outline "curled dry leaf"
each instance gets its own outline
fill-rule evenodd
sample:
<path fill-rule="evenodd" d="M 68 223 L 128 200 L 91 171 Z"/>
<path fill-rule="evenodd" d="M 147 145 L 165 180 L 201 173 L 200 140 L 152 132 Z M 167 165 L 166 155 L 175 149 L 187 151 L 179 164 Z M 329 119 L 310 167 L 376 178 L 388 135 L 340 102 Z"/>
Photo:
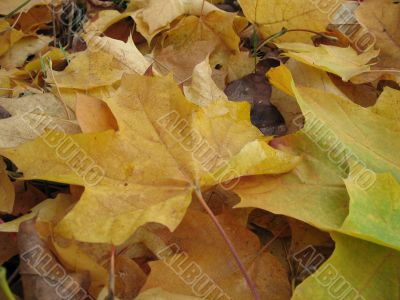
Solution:
<path fill-rule="evenodd" d="M 186 0 L 168 0 L 162 1 L 152 0 L 148 0 L 138 4 L 141 7 L 133 13 L 132 16 L 137 25 L 137 30 L 146 38 L 149 43 L 155 35 L 165 29 L 168 29 L 170 23 L 179 16 L 186 14 L 199 16 L 202 15 L 206 15 L 212 11 L 222 11 L 206 1 L 200 0 L 184 1 Z M 133 2 L 131 5 L 132 9 L 137 4 Z"/>

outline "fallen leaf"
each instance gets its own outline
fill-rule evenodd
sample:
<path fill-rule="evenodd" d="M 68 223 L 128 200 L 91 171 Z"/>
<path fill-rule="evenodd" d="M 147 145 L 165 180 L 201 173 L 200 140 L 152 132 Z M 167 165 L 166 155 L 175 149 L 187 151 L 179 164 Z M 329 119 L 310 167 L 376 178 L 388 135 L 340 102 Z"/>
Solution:
<path fill-rule="evenodd" d="M 152 0 L 148 0 L 144 1 L 145 5 L 139 3 L 140 8 L 133 13 L 132 16 L 137 25 L 137 29 L 146 39 L 149 44 L 153 37 L 164 29 L 168 29 L 170 23 L 178 17 L 185 14 L 194 15 L 206 15 L 212 11 L 222 11 L 206 1 L 200 0 L 185 1 L 181 0 L 168 0 L 162 1 Z M 132 3 L 132 5 L 137 5 L 136 3 Z M 129 6 L 127 10 L 131 10 Z"/>
<path fill-rule="evenodd" d="M 30 37 L 26 37 L 21 39 L 12 46 L 9 51 L 0 58 L 0 65 L 6 69 L 10 69 L 18 67 L 22 67 L 25 63 L 27 58 L 31 55 L 35 54 L 43 48 L 48 45 L 52 38 L 46 36 L 42 36 L 38 36 Z"/>
<path fill-rule="evenodd" d="M 13 210 L 11 215 L 18 216 L 28 213 L 35 206 L 46 199 L 48 198 L 44 193 L 31 184 L 23 181 L 15 181 L 13 183 L 15 191 L 15 198 Z"/>
<path fill-rule="evenodd" d="M 8 176 L 7 170 L 6 169 L 6 165 L 3 160 L 4 159 L 0 159 L 0 192 L 1 190 L 0 197 L 0 212 L 5 212 L 10 213 L 12 212 L 14 203 L 15 195 L 14 187 Z"/>
<path fill-rule="evenodd" d="M 249 21 L 257 26 L 263 38 L 266 38 L 278 32 L 284 27 L 288 29 L 302 29 L 320 32 L 324 32 L 327 26 L 330 22 L 329 15 L 325 11 L 329 12 L 333 9 L 340 3 L 345 1 L 332 1 L 322 4 L 322 10 L 320 9 L 319 4 L 312 1 L 290 0 L 239 0 L 240 5 L 245 15 Z M 311 37 L 310 33 L 300 32 L 288 33 L 279 38 L 280 41 L 293 42 L 311 42 Z"/>
<path fill-rule="evenodd" d="M 184 92 L 187 99 L 200 106 L 207 105 L 214 100 L 227 99 L 227 97 L 222 90 L 218 88 L 218 87 L 212 78 L 212 70 L 209 63 L 209 59 L 208 58 L 194 67 L 192 78 L 191 86 L 184 86 Z"/>
<path fill-rule="evenodd" d="M 207 186 L 213 185 L 244 175 L 287 172 L 296 165 L 298 158 L 278 151 L 269 146 L 263 136 L 248 120 L 249 108 L 246 103 L 231 103 L 225 100 L 208 106 L 202 109 L 186 100 L 171 78 L 152 78 L 144 76 L 126 75 L 123 80 L 116 96 L 106 101 L 117 120 L 119 131 L 115 132 L 111 130 L 99 133 L 84 134 L 67 136 L 53 131 L 31 143 L 27 143 L 16 149 L 2 149 L 1 153 L 12 160 L 23 172 L 26 179 L 38 178 L 52 181 L 86 186 L 85 191 L 77 204 L 57 226 L 56 231 L 63 235 L 82 241 L 122 244 L 140 225 L 149 222 L 158 222 L 166 225 L 172 230 L 179 224 L 191 199 L 192 191 L 196 185 Z M 207 142 L 213 149 L 217 149 L 213 163 L 207 167 L 201 158 L 196 158 L 191 150 L 200 141 Z M 81 150 L 72 155 L 67 152 L 61 157 L 45 142 L 51 140 L 53 145 L 61 145 L 65 138 Z M 179 143 L 185 133 L 174 131 L 174 124 L 181 121 L 189 124 L 188 130 L 196 134 L 188 140 L 190 148 Z M 70 159 L 83 159 L 82 155 L 96 163 L 95 168 L 79 171 L 70 163 Z M 115 162 L 116 157 L 120 157 L 119 163 Z"/>
<path fill-rule="evenodd" d="M 226 255 L 229 251 L 226 244 L 220 236 L 214 225 L 207 215 L 201 212 L 189 210 L 181 224 L 174 232 L 169 246 L 159 250 L 158 255 L 162 260 L 150 263 L 152 271 L 142 291 L 158 287 L 170 292 L 204 298 L 237 299 L 253 299 L 246 285 L 242 276 L 230 255 Z M 290 299 L 290 289 L 286 271 L 275 257 L 269 253 L 257 253 L 260 246 L 256 237 L 242 225 L 228 212 L 218 216 L 220 223 L 224 226 L 240 257 L 254 281 L 262 299 Z"/>
<path fill-rule="evenodd" d="M 60 194 L 54 199 L 48 199 L 41 202 L 37 205 L 31 209 L 31 212 L 21 216 L 18 218 L 8 222 L 0 224 L 0 232 L 18 232 L 18 228 L 22 222 L 36 218 L 37 223 L 48 223 L 44 225 L 46 225 L 49 227 L 54 227 L 73 203 L 70 195 L 64 194 Z"/>
<path fill-rule="evenodd" d="M 80 127 L 84 133 L 91 132 L 99 132 L 104 131 L 108 129 L 118 130 L 118 125 L 116 120 L 110 109 L 105 102 L 101 101 L 100 99 L 82 94 L 78 94 L 77 99 L 76 109 L 77 113 L 77 119 Z"/>
<path fill-rule="evenodd" d="M 14 239 L 9 233 L 5 233 L 1 232 L 0 235 L 0 264 L 2 265 L 7 261 L 14 256 L 18 254 L 17 244 L 14 236 Z"/>
<path fill-rule="evenodd" d="M 320 229 L 328 231 L 339 228 L 348 214 L 349 198 L 342 178 L 346 176 L 346 172 L 338 168 L 336 164 L 329 159 L 327 154 L 320 150 L 319 146 L 312 141 L 306 134 L 300 132 L 293 135 L 281 138 L 277 142 L 290 151 L 294 151 L 302 157 L 302 161 L 292 172 L 279 176 L 256 176 L 249 178 L 242 178 L 234 190 L 240 197 L 242 201 L 235 207 L 254 207 L 263 209 L 276 214 L 286 215 L 309 224 Z"/>
<path fill-rule="evenodd" d="M 128 41 L 125 43 L 119 40 L 114 39 L 107 37 L 102 37 L 94 36 L 90 41 L 88 46 L 94 48 L 90 50 L 95 51 L 95 47 L 99 47 L 103 51 L 112 55 L 114 59 L 122 65 L 128 70 L 133 73 L 139 74 L 143 75 L 152 63 L 144 57 L 136 47 L 133 41 L 131 36 L 129 36 Z"/>
<path fill-rule="evenodd" d="M 168 292 L 160 288 L 152 288 L 154 289 L 149 289 L 139 294 L 135 299 L 136 300 L 197 300 L 202 299 L 202 298 L 190 296 L 188 295 L 184 295 L 173 293 Z"/>
<path fill-rule="evenodd" d="M 0 42 L 1 40 L 0 47 L 0 56 L 1 56 L 7 53 L 13 45 L 24 37 L 24 33 L 11 27 L 9 23 L 5 20 L 4 19 L 0 19 Z M 1 11 L 1 6 L 0 9 Z"/>
<path fill-rule="evenodd" d="M 381 300 L 398 299 L 400 296 L 399 290 L 398 271 L 400 263 L 400 259 L 399 252 L 371 243 L 354 238 L 339 234 L 333 234 L 332 236 L 336 243 L 336 248 L 332 256 L 311 276 L 307 279 L 299 286 L 294 290 L 293 300 L 324 299 L 330 300 L 342 298 L 357 299 L 371 299 Z"/>
<path fill-rule="evenodd" d="M 360 5 L 356 11 L 357 20 L 365 27 L 365 32 L 372 36 L 375 42 L 375 46 L 380 49 L 380 53 L 378 63 L 376 67 L 384 68 L 399 69 L 400 67 L 400 34 L 398 30 L 398 25 L 400 21 L 400 6 L 395 1 L 389 0 L 364 0 Z"/>
<path fill-rule="evenodd" d="M 21 261 L 20 265 L 22 281 L 24 290 L 24 297 L 27 299 L 34 299 L 53 300 L 64 299 L 66 295 L 72 299 L 78 299 L 87 294 L 85 290 L 87 287 L 88 281 L 87 274 L 76 274 L 73 276 L 67 274 L 65 270 L 56 260 L 39 236 L 35 229 L 35 224 L 34 220 L 29 220 L 22 223 L 19 228 L 18 239 L 18 245 L 20 253 Z M 72 283 L 79 288 L 70 292 L 67 287 Z"/>
<path fill-rule="evenodd" d="M 38 137 L 47 130 L 57 128 L 68 133 L 75 133 L 80 132 L 79 126 L 72 120 L 67 119 L 64 105 L 52 94 L 47 94 L 41 94 L 31 95 L 19 98 L 13 99 L 6 98 L 0 99 L 0 105 L 9 111 L 12 116 L 8 118 L 0 120 L 0 127 L 1 131 L 0 138 L 0 147 L 13 147 Z"/>
<path fill-rule="evenodd" d="M 315 123 L 323 124 L 331 133 L 325 140 L 331 147 L 336 141 L 340 141 L 341 146 L 335 149 L 335 153 L 345 153 L 350 158 L 356 160 L 358 164 L 365 165 L 367 169 L 381 173 L 391 171 L 396 178 L 400 179 L 400 163 L 397 153 L 399 139 L 397 138 L 400 128 L 398 123 L 392 119 L 384 115 L 375 113 L 370 109 L 366 109 L 344 98 L 331 94 L 327 94 L 321 91 L 310 88 L 303 88 L 297 87 L 295 90 L 296 97 L 299 104 L 306 119 L 306 127 L 308 122 L 310 127 L 307 130 L 311 129 Z M 367 172 L 366 179 L 371 178 L 371 172 Z M 395 95 L 400 95 L 400 91 L 394 91 Z M 386 107 L 386 109 L 399 109 L 395 107 L 392 108 Z M 376 105 L 379 105 L 380 100 L 379 98 Z M 385 131 L 385 136 L 380 133 Z"/>
<path fill-rule="evenodd" d="M 376 182 L 367 190 L 360 189 L 355 180 L 351 177 L 345 180 L 346 185 L 350 198 L 350 206 L 349 213 L 340 229 L 341 231 L 350 235 L 388 247 L 400 250 L 400 238 L 398 234 L 400 230 L 400 185 L 390 173 L 377 174 Z"/>
<path fill-rule="evenodd" d="M 299 43 L 278 43 L 277 46 L 281 49 L 285 51 L 285 56 L 290 57 L 306 64 L 340 76 L 344 81 L 348 81 L 353 77 L 362 73 L 370 71 L 371 64 L 367 64 L 380 53 L 378 52 L 380 51 L 371 49 L 369 51 L 359 54 L 353 49 L 350 47 L 344 48 L 326 45 L 321 45 L 318 47 L 311 45 Z"/>

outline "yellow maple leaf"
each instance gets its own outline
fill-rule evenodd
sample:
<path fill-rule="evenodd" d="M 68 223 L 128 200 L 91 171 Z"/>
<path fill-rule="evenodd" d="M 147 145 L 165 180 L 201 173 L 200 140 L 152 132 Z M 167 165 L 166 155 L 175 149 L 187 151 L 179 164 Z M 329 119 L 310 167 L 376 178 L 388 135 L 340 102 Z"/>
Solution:
<path fill-rule="evenodd" d="M 71 57 L 71 63 L 62 71 L 52 71 L 48 76 L 47 81 L 55 85 L 59 88 L 68 88 L 84 90 L 109 86 L 121 79 L 124 73 L 144 74 L 150 64 L 139 51 L 136 47 L 131 38 L 128 39 L 127 43 L 107 37 L 103 37 L 93 36 L 88 42 L 88 49 L 84 51 L 76 53 Z"/>
<path fill-rule="evenodd" d="M 206 15 L 212 11 L 222 11 L 206 1 L 200 0 L 184 1 L 186 0 L 166 0 L 162 1 L 154 0 L 147 0 L 140 3 L 131 2 L 127 9 L 128 11 L 134 9 L 136 5 L 140 7 L 131 14 L 137 25 L 137 29 L 146 39 L 150 43 L 153 37 L 164 29 L 168 29 L 171 22 L 178 17 L 185 14 L 194 15 Z"/>
<path fill-rule="evenodd" d="M 369 35 L 374 40 L 376 44 L 375 46 L 381 50 L 378 65 L 379 67 L 394 68 L 400 68 L 400 33 L 398 29 L 398 26 L 400 22 L 400 8 L 398 4 L 391 0 L 367 0 L 362 2 L 356 12 L 357 19 L 365 28 L 364 30 L 365 36 Z"/>
<path fill-rule="evenodd" d="M 353 77 L 362 73 L 370 71 L 370 66 L 369 62 L 379 54 L 379 51 L 371 49 L 359 55 L 355 50 L 350 47 L 344 48 L 327 45 L 321 45 L 318 47 L 311 45 L 300 43 L 278 43 L 277 46 L 285 51 L 285 55 L 292 58 L 309 65 L 340 76 L 345 81 L 347 81 Z"/>
<path fill-rule="evenodd" d="M 85 186 L 85 191 L 77 204 L 56 227 L 56 231 L 67 237 L 83 241 L 121 244 L 140 226 L 147 222 L 158 222 L 166 225 L 172 230 L 180 223 L 191 200 L 193 191 L 203 186 L 211 186 L 243 175 L 284 173 L 292 169 L 298 162 L 298 158 L 274 149 L 267 144 L 268 140 L 249 121 L 249 103 L 234 103 L 224 100 L 202 108 L 187 101 L 171 77 L 155 78 L 126 74 L 116 95 L 106 101 L 117 121 L 119 130 L 73 135 L 52 131 L 34 141 L 13 149 L 2 149 L 0 153 L 14 161 L 23 172 L 25 178 L 47 180 Z"/>
<path fill-rule="evenodd" d="M 291 0 L 238 0 L 241 6 L 245 15 L 249 21 L 257 25 L 262 37 L 266 38 L 278 32 L 284 27 L 288 29 L 304 29 L 323 33 L 330 22 L 329 15 L 326 11 L 329 11 L 339 4 L 343 2 L 342 0 L 338 1 L 330 1 L 333 3 L 324 3 L 322 10 L 315 1 Z M 293 42 L 304 42 L 311 41 L 311 37 L 310 33 L 300 32 L 288 33 L 277 39 L 278 41 Z"/>

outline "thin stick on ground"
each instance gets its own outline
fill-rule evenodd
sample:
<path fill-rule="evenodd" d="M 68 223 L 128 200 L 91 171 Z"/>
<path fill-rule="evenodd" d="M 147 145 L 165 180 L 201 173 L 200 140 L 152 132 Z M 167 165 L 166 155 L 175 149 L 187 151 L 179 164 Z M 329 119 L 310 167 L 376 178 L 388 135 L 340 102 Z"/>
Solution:
<path fill-rule="evenodd" d="M 106 300 L 112 300 L 114 299 L 115 291 L 115 258 L 116 248 L 113 244 L 111 251 L 110 266 L 109 274 L 108 289 L 108 294 L 106 298 Z"/>
<path fill-rule="evenodd" d="M 259 300 L 261 299 L 256 288 L 240 258 L 232 242 L 221 225 L 216 217 L 206 202 L 203 197 L 200 189 L 196 186 L 195 192 L 199 201 L 204 208 L 210 216 L 213 222 L 217 228 L 223 238 L 227 244 L 246 282 L 255 300 Z"/>

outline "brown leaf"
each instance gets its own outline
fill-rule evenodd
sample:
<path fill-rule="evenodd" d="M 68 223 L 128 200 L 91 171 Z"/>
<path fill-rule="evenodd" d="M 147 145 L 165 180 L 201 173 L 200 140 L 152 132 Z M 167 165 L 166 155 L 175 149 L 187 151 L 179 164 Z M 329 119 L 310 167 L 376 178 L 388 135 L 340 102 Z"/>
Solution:
<path fill-rule="evenodd" d="M 20 271 L 22 279 L 24 291 L 24 300 L 55 300 L 67 298 L 73 300 L 82 299 L 86 293 L 85 289 L 88 285 L 87 275 L 79 274 L 70 275 L 66 273 L 65 269 L 57 262 L 53 255 L 48 249 L 46 245 L 40 238 L 35 228 L 35 220 L 29 220 L 20 224 L 18 236 L 18 246 L 21 260 L 20 267 Z"/>

